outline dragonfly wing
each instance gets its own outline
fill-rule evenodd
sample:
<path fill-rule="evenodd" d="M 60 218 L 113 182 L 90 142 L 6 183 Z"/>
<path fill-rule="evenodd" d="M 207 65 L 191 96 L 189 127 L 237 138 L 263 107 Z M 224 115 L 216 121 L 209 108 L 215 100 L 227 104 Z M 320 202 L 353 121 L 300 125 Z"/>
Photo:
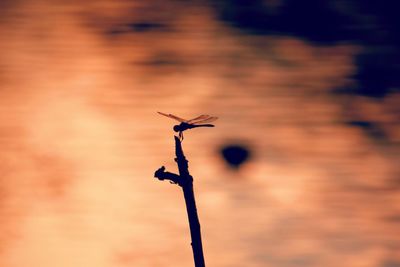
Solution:
<path fill-rule="evenodd" d="M 210 118 L 206 118 L 201 120 L 196 121 L 194 124 L 198 124 L 202 123 L 201 124 L 205 123 L 209 123 L 213 122 L 219 118 L 217 117 L 208 117 Z"/>
<path fill-rule="evenodd" d="M 169 114 L 170 118 L 172 118 L 180 122 L 185 122 L 188 120 L 179 117 L 172 114 Z"/>
<path fill-rule="evenodd" d="M 201 115 L 199 116 L 194 118 L 187 121 L 186 122 L 191 124 L 198 123 L 196 122 L 204 120 L 210 117 L 209 115 Z"/>
<path fill-rule="evenodd" d="M 186 122 L 186 120 L 182 118 L 176 116 L 172 114 L 168 114 L 160 112 L 158 112 L 159 114 L 165 116 L 176 120 L 180 122 Z"/>
<path fill-rule="evenodd" d="M 158 112 L 157 113 L 164 116 L 169 117 L 169 115 L 165 113 L 161 112 L 156 111 Z"/>

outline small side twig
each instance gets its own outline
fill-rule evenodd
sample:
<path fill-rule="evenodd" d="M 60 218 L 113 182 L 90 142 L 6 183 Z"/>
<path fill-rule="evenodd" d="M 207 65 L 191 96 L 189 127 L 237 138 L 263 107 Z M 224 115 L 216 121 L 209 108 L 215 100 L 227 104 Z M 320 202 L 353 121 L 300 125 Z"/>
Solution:
<path fill-rule="evenodd" d="M 164 166 L 162 166 L 155 172 L 154 177 L 158 178 L 160 180 L 170 180 L 171 183 L 178 184 L 179 186 L 183 186 L 181 184 L 181 179 L 179 175 L 170 172 L 166 172 Z"/>

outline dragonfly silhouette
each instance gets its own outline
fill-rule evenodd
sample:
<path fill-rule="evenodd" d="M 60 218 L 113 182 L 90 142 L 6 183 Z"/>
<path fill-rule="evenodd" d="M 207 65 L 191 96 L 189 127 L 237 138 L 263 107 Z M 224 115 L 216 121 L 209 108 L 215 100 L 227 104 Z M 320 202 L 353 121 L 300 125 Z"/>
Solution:
<path fill-rule="evenodd" d="M 199 127 L 214 127 L 214 125 L 209 123 L 214 121 L 218 119 L 218 117 L 215 117 L 207 115 L 201 115 L 192 119 L 188 120 L 178 117 L 172 114 L 168 114 L 160 112 L 157 112 L 161 115 L 171 118 L 180 122 L 180 124 L 174 126 L 173 129 L 174 131 L 179 133 L 179 137 L 182 141 L 183 139 L 183 131 Z"/>

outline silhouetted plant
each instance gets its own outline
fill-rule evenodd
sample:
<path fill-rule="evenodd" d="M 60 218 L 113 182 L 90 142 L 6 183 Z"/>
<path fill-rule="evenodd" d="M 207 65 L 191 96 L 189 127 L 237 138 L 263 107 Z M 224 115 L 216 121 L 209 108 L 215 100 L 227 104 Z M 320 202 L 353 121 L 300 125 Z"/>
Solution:
<path fill-rule="evenodd" d="M 168 180 L 175 184 L 177 184 L 182 188 L 185 200 L 189 222 L 192 244 L 191 242 L 194 257 L 195 267 L 205 267 L 204 255 L 203 252 L 201 234 L 200 226 L 195 200 L 193 188 L 193 179 L 189 172 L 188 167 L 188 162 L 185 157 L 182 149 L 180 137 L 175 136 L 175 146 L 176 156 L 175 160 L 177 163 L 179 171 L 179 175 L 165 171 L 165 167 L 163 166 L 156 171 L 154 176 L 160 180 Z"/>

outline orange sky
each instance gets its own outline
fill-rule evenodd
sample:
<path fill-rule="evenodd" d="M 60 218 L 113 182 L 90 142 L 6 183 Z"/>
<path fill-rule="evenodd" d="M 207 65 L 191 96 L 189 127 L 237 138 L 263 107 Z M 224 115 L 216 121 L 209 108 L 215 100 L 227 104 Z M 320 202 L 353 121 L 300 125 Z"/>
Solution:
<path fill-rule="evenodd" d="M 347 99 L 331 94 L 330 88 L 350 85 L 354 56 L 361 48 L 353 45 L 317 46 L 296 38 L 280 36 L 257 37 L 240 34 L 216 20 L 212 10 L 207 6 L 174 2 L 95 1 L 86 3 L 67 1 L 50 2 L 43 0 L 11 3 L 2 8 L 0 54 L 0 108 L 1 175 L 0 180 L 0 267 L 57 267 L 192 266 L 190 238 L 182 193 L 177 186 L 153 178 L 154 171 L 162 165 L 175 172 L 172 131 L 173 122 L 155 113 L 161 111 L 189 118 L 204 113 L 219 116 L 215 129 L 195 129 L 185 134 L 184 147 L 194 178 L 206 260 L 208 266 L 283 266 L 313 266 L 392 267 L 399 263 L 399 196 L 394 183 L 398 174 L 398 149 L 393 145 L 374 142 L 359 129 L 345 124 L 343 108 L 349 100 L 361 115 L 383 124 L 393 142 L 398 141 L 400 132 L 391 111 L 397 107 L 399 95 L 391 95 L 380 102 L 361 97 Z M 228 169 L 218 153 L 219 146 L 229 142 L 242 142 L 249 145 L 255 156 L 237 172 Z M 129 32 L 126 25 L 148 19 L 158 22 L 166 27 L 144 32 Z"/>

